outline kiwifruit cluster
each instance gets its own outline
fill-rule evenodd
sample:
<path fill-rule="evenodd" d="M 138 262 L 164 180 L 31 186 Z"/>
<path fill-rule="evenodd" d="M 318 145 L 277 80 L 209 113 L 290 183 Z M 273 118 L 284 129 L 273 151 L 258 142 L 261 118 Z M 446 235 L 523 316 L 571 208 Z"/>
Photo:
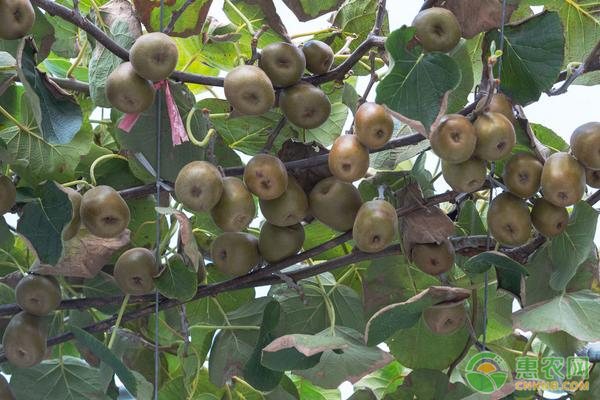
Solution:
<path fill-rule="evenodd" d="M 130 50 L 130 61 L 121 64 L 111 72 L 106 82 L 106 96 L 113 107 L 124 113 L 133 114 L 138 114 L 148 109 L 154 102 L 155 90 L 152 82 L 160 81 L 168 78 L 176 67 L 178 59 L 178 50 L 175 42 L 166 34 L 159 32 L 151 32 L 143 35 L 136 40 Z"/>
<path fill-rule="evenodd" d="M 353 182 L 364 177 L 369 167 L 369 150 L 382 148 L 390 139 L 393 133 L 394 125 L 392 117 L 384 106 L 374 103 L 366 102 L 357 109 L 355 116 L 354 134 L 349 134 L 338 137 L 332 146 L 328 158 L 329 169 L 334 176 L 343 182 Z"/>
<path fill-rule="evenodd" d="M 532 154 L 524 152 L 517 153 L 511 156 L 504 168 L 503 180 L 508 190 L 492 200 L 488 213 L 488 224 L 491 233 L 498 242 L 507 246 L 516 246 L 524 244 L 529 240 L 533 226 L 540 234 L 550 238 L 557 236 L 567 228 L 569 217 L 566 207 L 571 206 L 581 200 L 585 192 L 586 182 L 592 186 L 597 184 L 593 179 L 600 166 L 600 123 L 591 122 L 576 128 L 570 139 L 571 153 L 557 152 L 548 157 L 543 164 Z M 526 199 L 532 199 L 533 206 L 530 212 Z M 534 197 L 541 189 L 541 197 Z"/>
<path fill-rule="evenodd" d="M 243 275 L 258 265 L 261 259 L 271 263 L 277 262 L 295 254 L 302 248 L 305 236 L 303 223 L 310 215 L 334 230 L 344 232 L 351 230 L 358 249 L 367 252 L 380 251 L 389 245 L 397 234 L 398 224 L 394 207 L 385 200 L 375 200 L 363 203 L 357 188 L 350 183 L 332 176 L 319 181 L 307 194 L 293 176 L 289 175 L 282 161 L 277 157 L 266 154 L 258 154 L 247 163 L 242 180 L 235 177 L 223 177 L 216 167 L 205 161 L 192 162 L 182 168 L 175 182 L 175 196 L 187 209 L 197 212 L 210 212 L 213 222 L 225 232 L 213 241 L 210 249 L 212 261 L 218 270 L 230 276 Z M 265 219 L 258 238 L 245 231 L 257 213 L 253 195 L 257 197 L 260 209 Z"/>
<path fill-rule="evenodd" d="M 261 51 L 258 66 L 250 65 L 244 65 L 236 67 L 227 74 L 224 83 L 224 90 L 226 98 L 234 109 L 244 115 L 262 115 L 275 106 L 275 89 L 279 91 L 278 105 L 287 120 L 300 128 L 311 129 L 322 125 L 329 117 L 331 110 L 331 104 L 326 94 L 319 88 L 309 83 L 300 81 L 306 70 L 314 74 L 323 74 L 328 72 L 333 62 L 333 51 L 326 43 L 316 40 L 309 40 L 301 48 L 286 42 L 272 43 L 264 47 Z"/>
<path fill-rule="evenodd" d="M 17 284 L 15 288 L 16 303 L 21 307 L 22 311 L 11 318 L 5 330 L 2 343 L 5 355 L 10 363 L 20 368 L 28 368 L 39 364 L 44 358 L 46 354 L 47 328 L 43 318 L 56 310 L 61 302 L 61 291 L 59 283 L 54 277 L 35 274 L 27 274 Z"/>

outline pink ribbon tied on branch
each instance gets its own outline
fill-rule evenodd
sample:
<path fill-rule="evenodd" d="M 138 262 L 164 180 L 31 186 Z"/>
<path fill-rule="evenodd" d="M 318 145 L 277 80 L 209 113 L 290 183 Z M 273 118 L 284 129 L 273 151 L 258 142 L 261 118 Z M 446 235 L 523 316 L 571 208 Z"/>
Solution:
<path fill-rule="evenodd" d="M 163 80 L 155 83 L 154 87 L 158 90 L 164 87 L 167 107 L 171 127 L 172 145 L 176 146 L 188 141 L 190 141 L 177 107 L 170 90 L 167 80 Z M 126 114 L 118 126 L 122 130 L 129 133 L 139 118 L 141 114 Z"/>

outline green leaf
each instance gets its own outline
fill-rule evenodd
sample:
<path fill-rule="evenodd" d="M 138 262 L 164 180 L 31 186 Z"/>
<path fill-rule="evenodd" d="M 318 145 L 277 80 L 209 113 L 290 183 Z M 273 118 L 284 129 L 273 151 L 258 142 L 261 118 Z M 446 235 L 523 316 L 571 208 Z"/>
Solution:
<path fill-rule="evenodd" d="M 493 266 L 497 269 L 503 269 L 519 273 L 526 276 L 528 275 L 527 270 L 519 263 L 504 254 L 497 251 L 488 251 L 472 257 L 464 264 L 465 271 L 472 273 L 482 273 L 488 270 Z"/>
<path fill-rule="evenodd" d="M 185 302 L 191 300 L 197 291 L 198 279 L 198 274 L 189 268 L 179 254 L 168 260 L 167 265 L 161 273 L 159 277 L 155 279 L 156 286 L 161 294 L 168 298 L 180 300 Z"/>
<path fill-rule="evenodd" d="M 90 367 L 83 361 L 66 355 L 62 360 L 53 360 L 45 361 L 38 365 L 27 369 L 15 369 L 12 375 L 10 385 L 17 398 L 31 400 L 59 399 L 64 400 L 79 400 L 84 399 L 107 400 L 111 399 L 104 392 L 102 379 L 98 369 Z"/>
<path fill-rule="evenodd" d="M 405 26 L 392 32 L 386 40 L 386 48 L 393 62 L 390 70 L 377 87 L 376 101 L 403 115 L 408 118 L 422 122 L 427 130 L 435 120 L 439 113 L 443 96 L 446 92 L 454 90 L 459 84 L 461 79 L 461 72 L 456 62 L 446 54 L 436 52 L 422 53 L 422 49 L 414 40 L 415 29 Z"/>
<path fill-rule="evenodd" d="M 59 261 L 63 250 L 62 235 L 62 230 L 71 221 L 72 207 L 67 194 L 62 191 L 58 188 L 56 183 L 50 181 L 45 183 L 39 190 L 40 197 L 34 201 L 26 205 L 23 210 L 23 214 L 18 223 L 17 231 L 28 239 L 34 247 L 39 258 L 42 263 L 53 265 Z"/>
<path fill-rule="evenodd" d="M 193 325 L 221 325 L 225 324 L 225 313 L 231 312 L 252 301 L 255 297 L 255 291 L 253 288 L 234 291 L 236 292 L 225 292 L 213 297 L 203 298 L 186 304 L 186 311 L 189 322 Z M 210 263 L 207 267 L 207 284 L 212 284 L 224 281 L 230 278 L 216 270 Z"/>
<path fill-rule="evenodd" d="M 13 79 L 16 75 L 16 61 L 14 57 L 9 53 L 4 51 L 0 51 L 0 85 L 2 85 L 5 81 L 9 79 Z M 4 116 L 0 117 L 0 121 L 4 121 Z"/>
<path fill-rule="evenodd" d="M 370 373 L 383 367 L 394 360 L 389 354 L 376 347 L 367 347 L 364 343 L 364 337 L 358 332 L 350 328 L 337 326 L 335 329 L 335 336 L 345 340 L 348 347 L 340 350 L 327 350 L 323 352 L 319 364 L 312 368 L 303 370 L 297 371 L 295 373 L 308 379 L 313 383 L 322 387 L 329 389 L 337 388 L 340 384 L 347 380 L 354 383 Z M 327 330 L 320 333 L 319 335 L 329 335 L 331 331 Z"/>
<path fill-rule="evenodd" d="M 130 394 L 137 397 L 137 382 L 134 375 L 110 349 L 92 335 L 80 328 L 75 326 L 70 326 L 69 328 L 78 342 L 86 347 L 103 362 L 110 366 L 114 372 L 121 381 Z"/>
<path fill-rule="evenodd" d="M 56 58 L 48 58 L 42 62 L 39 66 L 40 70 L 44 72 L 48 72 L 55 77 L 66 78 L 66 75 L 69 69 L 72 65 L 69 61 L 61 58 Z M 73 71 L 71 77 L 83 82 L 88 82 L 88 68 L 84 66 L 77 66 Z"/>
<path fill-rule="evenodd" d="M 244 367 L 252 355 L 259 337 L 259 330 L 235 329 L 232 328 L 220 331 L 215 338 L 209 358 L 209 372 L 210 382 L 216 386 L 221 387 L 230 379 L 234 376 L 243 376 Z M 238 326 L 258 326 L 262 323 L 265 308 L 273 299 L 269 297 L 262 297 L 248 302 L 236 310 L 231 312 L 226 315 L 225 325 Z"/>
<path fill-rule="evenodd" d="M 540 124 L 530 123 L 530 125 L 535 135 L 540 142 L 544 145 L 550 148 L 555 151 L 561 151 L 565 152 L 569 150 L 569 146 L 564 139 L 552 130 Z"/>
<path fill-rule="evenodd" d="M 352 51 L 362 42 L 366 39 L 368 34 L 374 26 L 378 5 L 378 0 L 346 0 L 339 8 L 335 14 L 332 25 L 338 28 L 342 31 L 342 36 L 338 40 L 342 46 L 345 38 L 351 35 L 355 35 L 356 39 L 349 44 Z M 389 24 L 387 10 L 383 22 L 381 35 L 386 36 L 389 32 Z M 337 52 L 339 48 L 334 47 Z"/>
<path fill-rule="evenodd" d="M 550 286 L 554 289 L 558 291 L 564 290 L 569 282 L 577 272 L 579 265 L 585 261 L 594 247 L 594 236 L 596 232 L 598 214 L 594 208 L 584 201 L 580 201 L 575 206 L 567 228 L 563 233 L 553 239 L 550 246 L 550 253 L 555 269 L 550 278 Z"/>
<path fill-rule="evenodd" d="M 162 96 L 162 120 L 161 124 L 164 134 L 161 135 L 161 159 L 162 163 L 161 178 L 174 182 L 181 168 L 189 162 L 206 159 L 207 149 L 197 147 L 189 141 L 177 146 L 173 146 L 165 96 Z M 142 113 L 131 131 L 127 133 L 119 129 L 115 133 L 116 138 L 123 148 L 141 153 L 155 170 L 156 166 L 156 119 L 157 99 L 151 107 Z M 185 84 L 178 84 L 170 82 L 170 89 L 181 116 L 185 119 L 195 103 L 194 97 Z M 215 144 L 215 155 L 219 164 L 224 167 L 241 166 L 240 158 L 231 150 L 224 146 L 218 139 Z M 202 140 L 208 131 L 206 118 L 197 110 L 192 117 L 191 128 L 194 135 L 198 140 Z"/>
<path fill-rule="evenodd" d="M 403 385 L 399 387 L 397 391 L 389 397 L 396 399 L 413 399 L 411 398 L 422 399 L 456 400 L 468 398 L 474 391 L 462 383 L 450 383 L 448 377 L 443 372 L 431 369 L 416 369 L 409 374 L 405 379 Z M 385 399 L 389 398 L 386 395 Z"/>
<path fill-rule="evenodd" d="M 82 284 L 84 296 L 91 298 L 105 298 L 123 295 L 122 291 L 117 285 L 112 275 L 106 273 L 102 271 L 92 278 L 83 280 Z M 119 306 L 117 305 L 110 305 L 97 308 L 104 313 L 109 314 L 113 314 L 118 312 Z"/>
<path fill-rule="evenodd" d="M 555 82 L 560 72 L 563 62 L 565 41 L 561 22 L 557 12 L 543 12 L 519 24 L 506 27 L 505 34 L 504 51 L 502 57 L 502 79 L 500 88 L 518 104 L 526 105 L 538 100 L 542 92 L 550 89 Z M 490 43 L 493 39 L 498 45 L 500 42 L 499 31 L 495 30 L 489 32 L 486 38 Z"/>
<path fill-rule="evenodd" d="M 459 85 L 450 94 L 448 100 L 448 107 L 446 113 L 448 114 L 457 112 L 463 108 L 468 102 L 468 97 L 474 86 L 474 77 L 473 68 L 467 43 L 468 43 L 465 39 L 461 39 L 460 43 L 449 53 L 450 57 L 455 61 L 459 68 L 461 73 L 461 77 Z"/>
<path fill-rule="evenodd" d="M 325 0 L 317 2 L 313 0 L 284 0 L 284 3 L 291 9 L 301 22 L 312 20 L 328 12 L 338 9 L 344 1 L 342 0 Z"/>
<path fill-rule="evenodd" d="M 286 371 L 308 369 L 315 366 L 319 363 L 322 353 L 329 350 L 342 350 L 348 348 L 348 344 L 343 338 L 335 336 L 321 335 L 290 334 L 282 336 L 276 339 L 262 349 L 262 364 L 269 368 L 278 371 Z"/>
<path fill-rule="evenodd" d="M 252 355 L 244 367 L 244 378 L 255 388 L 262 391 L 269 391 L 275 389 L 283 377 L 283 373 L 269 368 L 261 362 L 262 349 L 274 339 L 273 333 L 279 321 L 280 313 L 280 304 L 276 301 L 272 300 L 265 307 L 258 339 Z"/>
<path fill-rule="evenodd" d="M 401 256 L 390 256 L 363 263 L 364 267 L 361 273 L 364 296 L 363 297 L 363 302 L 366 315 L 371 316 L 384 307 L 390 304 L 398 303 L 406 300 L 416 293 L 417 290 L 421 291 L 433 285 L 439 284 L 438 279 L 429 275 L 416 268 L 411 267 L 405 258 Z"/>
<path fill-rule="evenodd" d="M 445 335 L 441 341 L 439 334 L 433 333 L 426 324 L 423 317 L 411 328 L 397 332 L 387 343 L 392 354 L 403 366 L 413 369 L 424 368 L 441 370 L 447 368 L 460 355 L 469 339 L 469 333 L 466 325 L 454 333 Z"/>
<path fill-rule="evenodd" d="M 456 223 L 456 232 L 458 236 L 481 235 L 485 235 L 487 232 L 480 215 L 475 204 L 472 200 L 467 200 L 462 205 L 459 211 Z"/>
<path fill-rule="evenodd" d="M 600 310 L 598 306 L 600 299 L 600 295 L 590 290 L 584 290 L 576 292 L 563 294 L 553 299 L 528 306 L 516 312 L 513 316 L 514 328 L 536 332 L 552 332 L 563 331 L 580 340 L 590 342 L 600 340 Z"/>
<path fill-rule="evenodd" d="M 311 223 L 304 225 L 305 235 L 304 249 L 309 249 L 317 246 L 340 235 L 340 233 L 331 229 L 319 221 L 315 219 Z M 345 255 L 344 245 L 340 245 L 316 255 L 313 259 L 318 260 L 328 260 Z M 350 251 L 350 247 L 347 245 L 346 250 Z"/>
<path fill-rule="evenodd" d="M 544 5 L 546 9 L 558 12 L 565 32 L 565 51 L 563 67 L 572 62 L 583 62 L 600 39 L 600 11 L 593 2 L 589 2 L 586 0 L 530 0 L 526 2 L 532 5 Z M 576 84 L 589 85 L 599 84 L 600 80 L 600 73 L 596 72 L 592 72 L 583 75 L 576 80 Z"/>
<path fill-rule="evenodd" d="M 362 379 L 355 383 L 354 388 L 369 388 L 377 396 L 377 400 L 383 398 L 386 394 L 394 392 L 396 389 L 402 382 L 406 373 L 406 369 L 401 364 L 395 361 L 386 366 L 362 378 Z"/>
<path fill-rule="evenodd" d="M 434 305 L 444 302 L 456 302 L 461 301 L 469 297 L 470 293 L 467 289 L 440 286 L 433 286 L 401 303 L 392 304 L 383 308 L 373 315 L 369 320 L 366 327 L 365 338 L 367 345 L 372 346 L 376 345 L 386 340 L 396 333 L 399 329 L 406 329 L 415 325 L 419 320 L 424 310 Z"/>
<path fill-rule="evenodd" d="M 36 50 L 31 40 L 27 39 L 22 42 L 17 58 L 17 72 L 25 90 L 25 95 L 30 103 L 33 114 L 44 140 L 52 144 L 68 144 L 82 127 L 82 111 L 73 97 L 60 89 L 36 68 L 35 58 Z"/>
<path fill-rule="evenodd" d="M 0 249 L 3 249 L 9 251 L 13 248 L 14 242 L 14 236 L 9 228 L 9 226 L 6 222 L 5 218 L 2 216 L 0 216 Z"/>
<path fill-rule="evenodd" d="M 206 19 L 212 0 L 201 0 L 192 2 L 178 18 L 173 30 L 168 34 L 173 36 L 186 37 L 199 34 Z M 135 8 L 140 19 L 149 32 L 155 32 L 161 30 L 160 18 L 161 12 L 159 3 L 149 0 L 134 0 Z M 164 26 L 168 25 L 173 17 L 173 14 L 181 10 L 186 0 L 177 0 L 171 3 L 164 3 L 164 18 L 163 16 Z"/>
<path fill-rule="evenodd" d="M 294 375 L 292 375 L 291 378 L 296 386 L 299 394 L 299 398 L 303 400 L 340 400 L 341 396 L 339 389 L 324 389 L 313 385 L 310 381 Z"/>

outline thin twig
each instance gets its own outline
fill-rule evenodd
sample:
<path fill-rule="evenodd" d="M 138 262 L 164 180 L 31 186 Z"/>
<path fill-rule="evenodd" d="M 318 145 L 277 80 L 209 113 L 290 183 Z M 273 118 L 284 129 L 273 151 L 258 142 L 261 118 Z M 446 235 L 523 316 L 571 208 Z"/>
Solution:
<path fill-rule="evenodd" d="M 283 115 L 275 127 L 271 132 L 268 137 L 266 143 L 261 152 L 264 153 L 269 153 L 271 150 L 278 136 L 285 126 L 287 121 L 287 119 Z"/>
<path fill-rule="evenodd" d="M 248 65 L 252 65 L 258 60 L 259 56 L 258 50 L 257 49 L 259 40 L 263 33 L 264 33 L 269 30 L 269 26 L 268 25 L 264 25 L 257 31 L 256 31 L 251 42 L 251 58 L 245 63 Z"/>
<path fill-rule="evenodd" d="M 592 50 L 586 59 L 584 63 L 573 69 L 569 67 L 560 74 L 558 82 L 564 80 L 564 83 L 559 87 L 551 90 L 547 92 L 548 96 L 555 96 L 567 92 L 569 86 L 580 76 L 588 72 L 600 70 L 600 40 Z"/>
<path fill-rule="evenodd" d="M 166 34 L 168 34 L 172 32 L 174 28 L 176 23 L 190 5 L 194 3 L 195 0 L 186 0 L 186 2 L 177 10 L 172 13 L 170 21 L 166 28 L 162 31 Z"/>
<path fill-rule="evenodd" d="M 377 8 L 376 16 L 374 26 L 371 32 L 371 35 L 380 35 L 385 18 L 386 12 L 386 0 L 379 0 Z"/>

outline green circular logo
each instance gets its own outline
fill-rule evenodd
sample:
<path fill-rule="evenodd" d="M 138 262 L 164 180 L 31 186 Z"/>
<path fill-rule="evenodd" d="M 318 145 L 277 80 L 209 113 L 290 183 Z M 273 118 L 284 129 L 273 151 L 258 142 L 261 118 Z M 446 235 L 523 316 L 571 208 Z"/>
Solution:
<path fill-rule="evenodd" d="M 490 394 L 500 389 L 508 380 L 509 369 L 504 359 L 498 355 L 492 352 L 486 351 L 477 354 L 471 358 L 466 368 L 466 379 L 470 386 L 477 391 L 486 394 Z"/>

